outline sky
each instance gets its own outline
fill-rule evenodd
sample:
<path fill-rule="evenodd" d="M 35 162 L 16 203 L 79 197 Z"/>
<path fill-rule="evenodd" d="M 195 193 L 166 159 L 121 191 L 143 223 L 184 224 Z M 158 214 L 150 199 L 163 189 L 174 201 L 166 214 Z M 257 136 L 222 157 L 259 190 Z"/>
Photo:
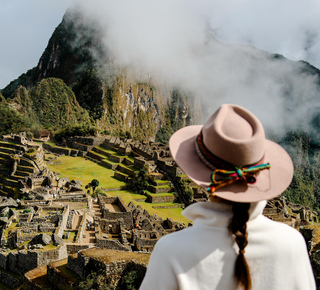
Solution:
<path fill-rule="evenodd" d="M 55 28 L 59 25 L 66 10 L 75 1 L 70 0 L 0 0 L 0 90 L 15 79 L 28 70 L 36 66 Z"/>
<path fill-rule="evenodd" d="M 0 0 L 0 88 L 4 87 L 11 81 L 36 65 L 49 40 L 56 26 L 60 23 L 67 8 L 77 2 L 83 2 L 85 7 L 93 10 L 102 5 L 103 10 L 95 9 L 101 15 L 108 12 L 103 9 L 119 12 L 123 17 L 121 21 L 126 22 L 126 18 L 131 21 L 137 19 L 136 14 L 146 19 L 137 26 L 145 33 L 155 33 L 148 31 L 148 22 L 157 20 L 165 26 L 159 26 L 159 41 L 172 41 L 166 35 L 162 34 L 160 30 L 170 24 L 166 23 L 162 14 L 169 18 L 176 16 L 177 9 L 182 9 L 177 17 L 182 17 L 188 24 L 188 18 L 192 20 L 184 30 L 191 30 L 190 37 L 194 36 L 201 25 L 205 25 L 211 29 L 212 33 L 216 38 L 224 43 L 239 43 L 248 44 L 270 52 L 282 54 L 292 60 L 305 60 L 320 68 L 320 1 L 316 0 L 227 0 L 223 1 L 211 0 L 160 1 L 156 0 L 150 1 L 139 0 L 133 1 L 112 1 L 106 0 L 103 5 L 101 1 L 53 0 Z M 134 9 L 139 7 L 143 7 L 142 11 L 147 13 L 143 15 Z M 143 34 L 132 33 L 132 36 L 136 36 L 143 38 Z M 151 44 L 150 49 L 156 49 Z M 169 35 L 173 37 L 179 37 L 176 35 Z M 179 44 L 176 49 L 180 49 Z"/>

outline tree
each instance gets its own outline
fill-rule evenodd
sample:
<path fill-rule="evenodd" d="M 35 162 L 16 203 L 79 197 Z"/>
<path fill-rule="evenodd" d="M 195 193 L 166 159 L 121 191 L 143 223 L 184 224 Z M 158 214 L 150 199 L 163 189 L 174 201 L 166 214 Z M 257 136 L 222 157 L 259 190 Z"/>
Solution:
<path fill-rule="evenodd" d="M 91 185 L 93 189 L 93 193 L 95 190 L 99 185 L 99 181 L 97 179 L 93 179 L 91 182 Z"/>
<path fill-rule="evenodd" d="M 149 181 L 149 176 L 147 168 L 143 168 L 138 171 L 135 171 L 134 175 L 131 180 L 130 184 L 130 188 L 136 193 L 140 193 L 144 190 L 149 186 L 148 179 Z"/>
<path fill-rule="evenodd" d="M 99 181 L 96 179 L 94 179 L 84 187 L 87 189 L 93 188 L 92 189 L 92 195 L 94 195 L 96 189 L 99 185 Z"/>

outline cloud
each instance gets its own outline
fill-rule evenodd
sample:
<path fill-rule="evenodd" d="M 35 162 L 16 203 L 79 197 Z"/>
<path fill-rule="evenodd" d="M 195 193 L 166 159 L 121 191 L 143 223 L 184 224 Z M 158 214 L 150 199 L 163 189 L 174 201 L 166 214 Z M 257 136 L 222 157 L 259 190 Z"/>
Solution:
<path fill-rule="evenodd" d="M 317 78 L 305 75 L 302 78 L 300 69 L 290 61 L 277 61 L 264 51 L 280 53 L 295 60 L 311 58 L 318 62 L 316 50 L 319 45 L 319 20 L 317 16 L 319 11 L 319 3 L 309 0 L 303 2 L 295 0 L 261 1 L 246 0 L 242 1 L 227 0 L 223 2 L 215 0 L 185 1 L 153 0 L 96 1 L 81 1 L 80 8 L 100 23 L 103 33 L 103 41 L 108 51 L 115 55 L 118 64 L 129 66 L 173 85 L 177 85 L 194 93 L 197 103 L 201 99 L 207 110 L 206 118 L 222 103 L 234 103 L 242 105 L 253 111 L 274 134 L 281 134 L 287 130 L 296 129 L 309 130 L 310 117 L 319 111 Z"/>

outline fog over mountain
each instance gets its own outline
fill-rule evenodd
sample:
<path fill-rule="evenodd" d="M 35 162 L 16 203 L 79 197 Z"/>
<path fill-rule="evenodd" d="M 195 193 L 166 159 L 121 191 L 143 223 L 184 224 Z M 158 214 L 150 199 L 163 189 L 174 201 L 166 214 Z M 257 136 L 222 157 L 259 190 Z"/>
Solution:
<path fill-rule="evenodd" d="M 161 82 L 169 83 L 189 90 L 206 105 L 207 111 L 205 118 L 222 103 L 234 103 L 242 105 L 255 112 L 269 130 L 276 134 L 291 130 L 298 130 L 314 131 L 310 123 L 320 110 L 319 95 L 319 75 L 306 72 L 304 63 L 298 63 L 279 57 L 274 57 L 265 51 L 255 48 L 254 46 L 276 53 L 282 51 L 290 58 L 318 61 L 316 53 L 319 47 L 319 20 L 315 17 L 320 5 L 315 1 L 306 1 L 302 4 L 298 1 L 243 1 L 235 3 L 231 1 L 200 1 L 195 3 L 191 1 L 101 1 L 97 0 L 92 2 L 82 1 L 76 4 L 78 8 L 101 27 L 106 51 L 114 55 L 117 63 L 134 69 L 137 75 L 151 76 Z"/>

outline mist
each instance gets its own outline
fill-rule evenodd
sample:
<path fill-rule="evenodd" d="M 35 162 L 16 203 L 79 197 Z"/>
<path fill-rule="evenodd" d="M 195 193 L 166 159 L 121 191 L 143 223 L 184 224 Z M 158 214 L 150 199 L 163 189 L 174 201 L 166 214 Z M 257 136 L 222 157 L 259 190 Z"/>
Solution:
<path fill-rule="evenodd" d="M 91 2 L 83 1 L 77 2 L 77 7 L 90 18 L 98 22 L 101 28 L 103 41 L 106 51 L 114 56 L 118 65 L 132 68 L 141 75 L 151 76 L 154 82 L 165 82 L 191 92 L 198 102 L 205 104 L 207 111 L 203 121 L 223 103 L 232 103 L 242 105 L 256 114 L 269 132 L 275 135 L 281 135 L 290 130 L 302 130 L 312 133 L 313 129 L 310 123 L 314 115 L 320 113 L 319 90 L 319 77 L 301 73 L 300 65 L 293 61 L 303 59 L 315 65 L 320 65 L 317 53 L 320 47 L 319 34 L 320 27 L 318 18 L 320 7 L 318 2 L 309 0 L 303 2 L 295 0 L 267 1 L 223 1 L 186 1 L 149 1 L 143 0 L 131 1 L 127 0 L 123 1 L 96 0 Z M 281 53 L 288 59 L 276 60 L 270 53 Z"/>

